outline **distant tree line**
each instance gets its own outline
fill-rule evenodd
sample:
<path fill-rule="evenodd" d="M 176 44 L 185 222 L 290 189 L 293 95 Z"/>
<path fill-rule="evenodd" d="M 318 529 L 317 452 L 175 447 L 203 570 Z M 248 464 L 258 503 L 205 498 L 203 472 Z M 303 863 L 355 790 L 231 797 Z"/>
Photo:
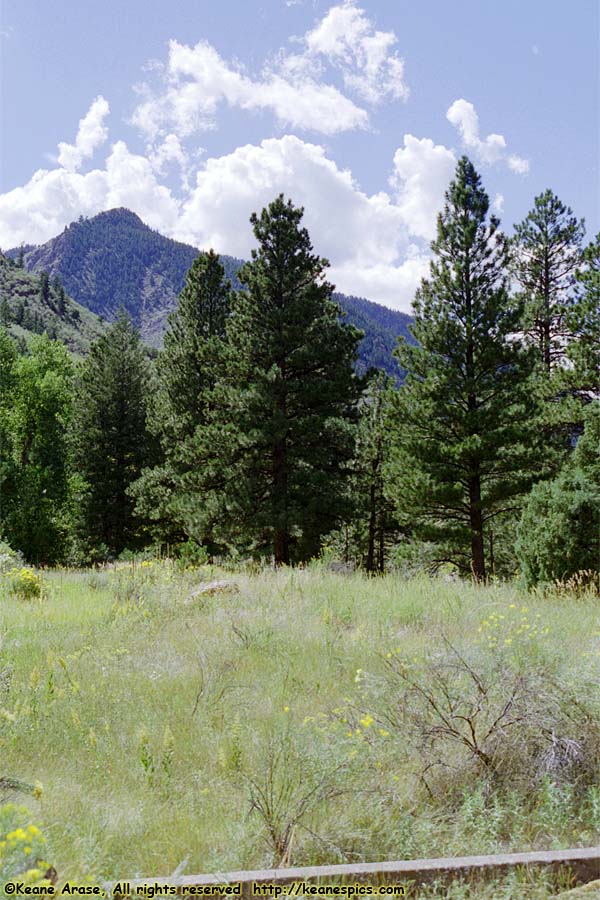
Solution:
<path fill-rule="evenodd" d="M 152 359 L 124 311 L 77 364 L 48 334 L 33 337 L 25 353 L 0 329 L 0 536 L 37 564 L 82 564 L 149 547 L 202 558 L 264 558 L 278 565 L 300 564 L 323 553 L 333 553 L 372 572 L 383 572 L 390 564 L 431 569 L 447 566 L 479 581 L 522 573 L 528 584 L 597 573 L 600 551 L 600 236 L 584 248 L 584 225 L 550 190 L 540 195 L 510 240 L 502 233 L 473 164 L 464 156 L 459 162 L 438 221 L 429 276 L 423 280 L 414 300 L 414 343 L 401 339 L 395 354 L 407 377 L 401 387 L 379 370 L 358 375 L 354 364 L 362 332 L 342 321 L 326 274 L 328 262 L 314 253 L 300 210 L 281 195 L 251 221 L 258 248 L 237 274 L 242 289 L 234 291 L 217 254 L 203 252 L 193 261 L 176 310 L 170 316 L 163 349 Z"/>

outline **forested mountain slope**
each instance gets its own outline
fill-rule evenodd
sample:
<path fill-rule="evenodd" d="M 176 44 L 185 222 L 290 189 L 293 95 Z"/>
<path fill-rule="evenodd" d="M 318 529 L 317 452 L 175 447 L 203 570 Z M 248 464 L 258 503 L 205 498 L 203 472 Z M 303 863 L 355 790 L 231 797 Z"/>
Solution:
<path fill-rule="evenodd" d="M 14 259 L 21 253 L 25 268 L 38 272 L 44 270 L 60 278 L 67 292 L 88 309 L 108 319 L 113 319 L 120 307 L 124 307 L 141 330 L 143 340 L 159 347 L 166 325 L 166 317 L 175 306 L 187 272 L 198 253 L 197 248 L 167 238 L 146 226 L 138 216 L 127 209 L 119 208 L 74 222 L 55 238 L 38 247 L 15 248 L 7 254 Z M 360 369 L 376 365 L 398 376 L 399 369 L 392 355 L 399 334 L 407 336 L 411 317 L 367 300 L 337 293 L 334 298 L 347 313 L 347 320 L 366 332 L 360 350 Z M 235 289 L 240 287 L 236 274 L 244 260 L 222 255 L 221 261 Z"/>
<path fill-rule="evenodd" d="M 88 309 L 71 299 L 58 279 L 27 272 L 13 260 L 0 253 L 0 325 L 4 326 L 13 337 L 26 341 L 31 334 L 47 332 L 50 338 L 60 339 L 72 352 L 80 355 L 86 353 L 91 342 L 99 336 L 103 328 L 101 320 Z"/>

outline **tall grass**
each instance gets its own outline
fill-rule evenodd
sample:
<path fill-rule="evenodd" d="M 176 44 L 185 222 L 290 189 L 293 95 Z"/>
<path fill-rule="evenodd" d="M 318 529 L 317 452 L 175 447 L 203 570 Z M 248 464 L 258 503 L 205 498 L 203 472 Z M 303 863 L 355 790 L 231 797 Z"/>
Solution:
<path fill-rule="evenodd" d="M 0 599 L 0 741 L 3 775 L 44 786 L 39 801 L 31 800 L 60 876 L 116 878 L 167 875 L 179 866 L 192 873 L 292 864 L 317 864 L 597 844 L 600 833 L 600 712 L 594 687 L 600 670 L 600 626 L 597 602 L 591 595 L 525 595 L 512 585 L 476 586 L 439 580 L 334 575 L 317 565 L 300 570 L 223 573 L 207 567 L 184 573 L 158 561 L 98 571 L 43 573 L 44 599 L 19 600 L 5 588 Z M 197 593 L 203 583 L 218 577 L 233 579 L 239 592 Z M 452 896 L 477 896 L 457 885 Z"/>

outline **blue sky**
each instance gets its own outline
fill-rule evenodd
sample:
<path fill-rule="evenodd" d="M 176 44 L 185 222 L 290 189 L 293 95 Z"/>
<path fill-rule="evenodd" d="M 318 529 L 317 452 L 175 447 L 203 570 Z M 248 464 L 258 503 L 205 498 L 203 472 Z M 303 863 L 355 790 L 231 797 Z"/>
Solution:
<path fill-rule="evenodd" d="M 599 229 L 599 55 L 598 4 L 593 0 L 541 0 L 393 2 L 386 0 L 266 0 L 262 3 L 194 0 L 98 2 L 2 0 L 1 35 L 2 138 L 0 174 L 0 247 L 46 241 L 76 217 L 126 205 L 159 231 L 181 240 L 243 257 L 253 244 L 248 216 L 282 191 L 306 208 L 305 220 L 317 251 L 331 260 L 331 278 L 339 288 L 407 311 L 420 277 L 426 273 L 436 215 L 457 157 L 465 151 L 474 161 L 506 230 L 526 215 L 535 195 L 549 186 L 587 222 L 589 238 Z"/>

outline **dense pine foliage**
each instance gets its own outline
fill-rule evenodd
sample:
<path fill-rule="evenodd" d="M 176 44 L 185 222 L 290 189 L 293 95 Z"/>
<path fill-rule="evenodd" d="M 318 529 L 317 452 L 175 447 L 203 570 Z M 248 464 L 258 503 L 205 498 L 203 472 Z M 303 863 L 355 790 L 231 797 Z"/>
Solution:
<path fill-rule="evenodd" d="M 79 500 L 80 527 L 84 545 L 94 556 L 117 555 L 125 549 L 138 547 L 142 544 L 141 521 L 134 513 L 134 503 L 127 490 L 146 464 L 152 460 L 152 442 L 146 426 L 149 389 L 149 368 L 139 335 L 124 311 L 117 320 L 93 346 L 89 355 L 80 367 L 74 387 L 74 418 L 72 426 L 72 451 L 74 467 L 83 482 Z"/>
<path fill-rule="evenodd" d="M 211 396 L 223 361 L 225 330 L 232 303 L 231 283 L 225 280 L 225 272 L 216 253 L 211 252 L 197 256 L 191 267 L 176 310 L 169 317 L 163 350 L 157 359 L 155 389 L 148 403 L 149 427 L 160 446 L 160 461 L 154 467 L 145 469 L 141 477 L 130 489 L 137 502 L 138 512 L 150 522 L 154 538 L 170 543 L 185 540 L 186 532 L 183 520 L 188 478 L 193 475 L 196 465 L 192 449 L 197 429 L 207 423 L 211 407 Z"/>
<path fill-rule="evenodd" d="M 599 417 L 600 391 L 600 235 L 585 248 L 583 223 L 550 191 L 544 192 L 510 241 L 504 235 L 474 166 L 463 156 L 448 189 L 432 249 L 430 273 L 416 293 L 410 336 L 405 336 L 406 319 L 380 307 L 374 329 L 374 304 L 334 294 L 327 277 L 327 261 L 318 256 L 302 223 L 303 211 L 281 195 L 251 220 L 257 247 L 243 266 L 209 252 L 174 259 L 172 244 L 123 209 L 75 224 L 55 241 L 76 274 L 104 271 L 103 310 L 120 313 L 109 327 L 81 321 L 79 345 L 73 339 L 77 311 L 50 262 L 38 278 L 26 273 L 21 264 L 42 265 L 49 247 L 24 250 L 15 261 L 0 257 L 0 316 L 0 537 L 37 564 L 81 563 L 148 548 L 196 557 L 268 558 L 277 565 L 302 563 L 324 552 L 377 573 L 392 565 L 405 570 L 448 568 L 481 581 L 520 573 L 529 586 L 548 581 L 598 582 L 600 519 Z M 163 348 L 149 353 L 137 328 L 144 308 L 134 290 L 141 276 L 151 285 L 147 267 L 149 246 L 161 278 L 180 283 L 178 303 L 168 316 Z M 106 230 L 105 247 L 124 235 L 130 274 L 117 290 L 114 280 L 123 267 L 107 251 L 99 269 L 89 267 L 99 227 Z M 81 351 L 96 326 L 97 336 L 84 360 L 72 359 L 59 337 Z M 29 311 L 29 343 L 14 319 L 20 304 Z M 400 339 L 393 377 L 386 359 L 391 334 Z M 381 365 L 365 372 L 368 357 Z M 351 322 L 365 325 L 366 339 Z"/>

